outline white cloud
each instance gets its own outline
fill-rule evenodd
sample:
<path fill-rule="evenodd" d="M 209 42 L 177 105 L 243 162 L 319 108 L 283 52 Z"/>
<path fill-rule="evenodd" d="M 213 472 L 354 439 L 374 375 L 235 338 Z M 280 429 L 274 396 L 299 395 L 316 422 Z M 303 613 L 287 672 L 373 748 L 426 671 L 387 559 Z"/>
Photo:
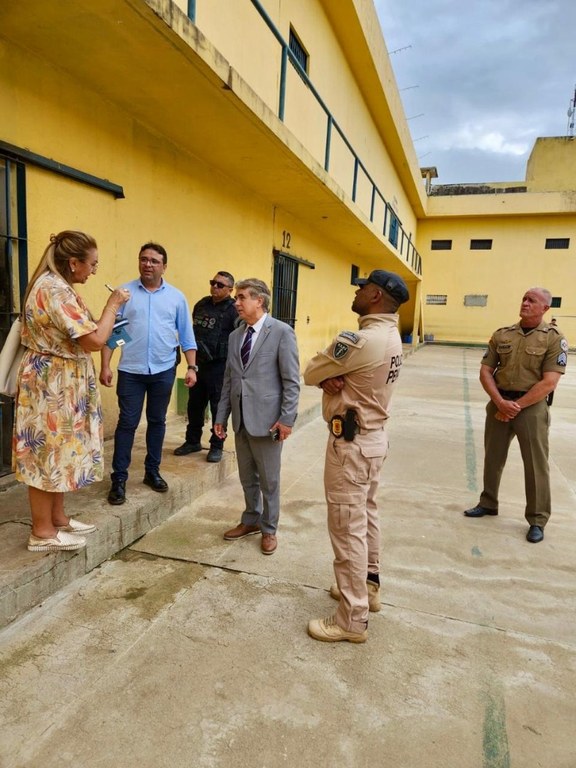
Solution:
<path fill-rule="evenodd" d="M 420 157 L 426 157 L 425 164 L 436 165 L 444 183 L 514 180 L 511 171 L 523 178 L 523 170 L 536 137 L 566 135 L 568 129 L 566 111 L 576 83 L 576 59 L 574 53 L 574 30 L 576 26 L 576 2 L 569 0 L 469 0 L 464 5 L 447 0 L 375 0 L 388 50 L 405 49 L 390 56 L 407 116 L 418 116 L 408 122 Z"/>
<path fill-rule="evenodd" d="M 440 141 L 434 143 L 438 149 L 447 150 L 451 149 L 478 150 L 484 152 L 517 156 L 524 155 L 531 149 L 532 141 L 515 141 L 508 138 L 502 132 L 495 130 L 486 130 L 481 127 L 468 124 L 463 124 L 453 133 L 440 137 Z"/>

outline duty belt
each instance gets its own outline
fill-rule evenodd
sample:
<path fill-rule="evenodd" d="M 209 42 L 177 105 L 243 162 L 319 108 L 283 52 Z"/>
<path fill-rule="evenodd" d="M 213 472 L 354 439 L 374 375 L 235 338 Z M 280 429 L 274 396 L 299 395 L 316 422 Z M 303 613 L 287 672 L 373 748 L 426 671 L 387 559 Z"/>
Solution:
<path fill-rule="evenodd" d="M 498 389 L 498 391 L 505 400 L 516 400 L 526 394 L 526 391 L 515 391 Z"/>

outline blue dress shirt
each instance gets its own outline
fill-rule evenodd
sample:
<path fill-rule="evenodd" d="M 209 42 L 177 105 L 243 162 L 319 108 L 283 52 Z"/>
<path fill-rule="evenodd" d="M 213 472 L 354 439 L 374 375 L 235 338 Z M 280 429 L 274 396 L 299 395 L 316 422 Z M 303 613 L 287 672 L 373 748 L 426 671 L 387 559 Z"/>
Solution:
<path fill-rule="evenodd" d="M 183 293 L 164 281 L 158 290 L 150 291 L 137 279 L 122 286 L 130 290 L 131 297 L 121 310 L 122 317 L 129 321 L 126 329 L 132 340 L 121 347 L 121 357 L 118 370 L 135 374 L 156 374 L 175 366 L 177 346 L 181 346 L 184 351 L 197 349 L 188 303 Z"/>

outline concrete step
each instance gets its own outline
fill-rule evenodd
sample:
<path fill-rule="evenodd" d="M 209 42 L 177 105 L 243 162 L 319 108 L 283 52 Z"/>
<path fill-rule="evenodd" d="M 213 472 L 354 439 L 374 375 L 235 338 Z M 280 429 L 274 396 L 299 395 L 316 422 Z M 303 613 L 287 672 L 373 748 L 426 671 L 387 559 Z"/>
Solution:
<path fill-rule="evenodd" d="M 67 514 L 97 525 L 97 531 L 87 536 L 88 542 L 86 549 L 75 552 L 30 553 L 26 547 L 31 527 L 27 488 L 24 484 L 5 482 L 0 490 L 0 629 L 65 586 L 114 556 L 175 513 L 223 481 L 225 477 L 237 471 L 233 434 L 227 438 L 222 462 L 214 464 L 206 462 L 208 431 L 206 426 L 204 438 L 206 450 L 183 457 L 174 456 L 173 450 L 184 441 L 185 419 L 179 416 L 173 416 L 168 419 L 161 472 L 169 485 L 168 493 L 157 493 L 142 483 L 145 448 L 143 424 L 137 432 L 127 489 L 127 502 L 120 506 L 110 506 L 106 499 L 110 482 L 97 483 L 75 493 L 67 494 L 65 502 Z M 302 386 L 297 430 L 320 414 L 321 390 Z M 106 441 L 106 455 L 109 462 L 112 450 L 112 441 Z"/>

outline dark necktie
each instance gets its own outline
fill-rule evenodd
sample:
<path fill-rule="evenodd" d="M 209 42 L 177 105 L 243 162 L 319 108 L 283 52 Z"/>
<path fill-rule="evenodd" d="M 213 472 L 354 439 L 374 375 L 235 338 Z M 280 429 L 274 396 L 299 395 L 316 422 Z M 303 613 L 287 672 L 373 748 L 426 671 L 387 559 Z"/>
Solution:
<path fill-rule="evenodd" d="M 240 354 L 243 367 L 246 367 L 249 359 L 251 348 L 252 336 L 254 332 L 253 327 L 249 326 L 247 329 L 245 338 L 242 345 Z"/>

